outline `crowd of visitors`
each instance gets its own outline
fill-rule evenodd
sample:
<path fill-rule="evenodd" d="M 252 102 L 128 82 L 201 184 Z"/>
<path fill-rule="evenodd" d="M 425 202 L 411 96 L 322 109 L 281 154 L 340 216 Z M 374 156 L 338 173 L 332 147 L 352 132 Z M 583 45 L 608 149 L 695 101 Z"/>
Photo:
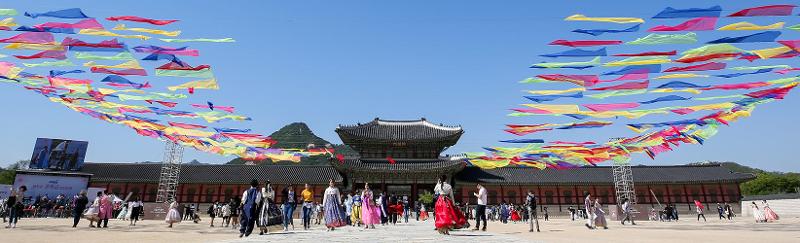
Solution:
<path fill-rule="evenodd" d="M 527 193 L 524 204 L 517 205 L 503 201 L 498 205 L 489 205 L 486 188 L 478 183 L 473 193 L 478 205 L 461 204 L 454 201 L 452 186 L 448 184 L 446 176 L 441 176 L 434 189 L 434 199 L 431 205 L 420 200 L 412 202 L 407 195 L 398 196 L 384 192 L 373 193 L 368 183 L 361 189 L 343 194 L 332 179 L 321 195 L 322 201 L 315 201 L 316 194 L 307 183 L 298 194 L 291 184 L 278 191 L 267 180 L 262 187 L 258 181 L 252 180 L 250 188 L 244 191 L 241 198 L 235 197 L 226 202 L 214 202 L 205 209 L 212 227 L 228 227 L 239 230 L 240 237 L 248 236 L 256 229 L 262 234 L 269 234 L 272 227 L 282 227 L 284 231 L 294 230 L 294 213 L 297 207 L 301 207 L 300 217 L 304 230 L 309 230 L 314 225 L 324 224 L 328 232 L 346 226 L 374 229 L 376 225 L 393 225 L 399 223 L 409 223 L 410 219 L 417 221 L 426 221 L 433 215 L 437 232 L 447 235 L 451 230 L 471 227 L 468 220 L 475 220 L 474 230 L 486 231 L 488 221 L 498 221 L 504 224 L 526 222 L 530 225 L 529 232 L 540 231 L 539 219 L 549 220 L 548 207 L 537 206 L 537 197 L 531 190 Z M 26 197 L 27 188 L 22 186 L 16 189 L 12 188 L 8 197 L 0 200 L 0 213 L 7 228 L 15 228 L 20 218 L 53 217 L 73 217 L 73 227 L 77 227 L 81 219 L 88 220 L 90 228 L 109 228 L 109 220 L 129 221 L 128 226 L 135 226 L 144 214 L 144 203 L 138 198 L 129 196 L 124 199 L 99 191 L 91 201 L 84 190 L 71 197 L 59 195 L 52 199 L 47 195 Z M 585 226 L 590 229 L 608 229 L 606 213 L 600 200 L 585 192 L 583 207 L 566 207 L 570 220 L 586 219 Z M 199 204 L 182 204 L 172 201 L 169 206 L 165 221 L 170 228 L 182 221 L 200 222 L 202 212 Z M 765 200 L 760 205 L 753 201 L 750 206 L 757 223 L 774 221 L 780 219 Z M 662 210 L 651 209 L 649 216 L 650 221 L 678 221 L 680 214 L 675 204 L 665 204 Z M 635 225 L 633 214 L 633 203 L 623 198 L 620 210 L 621 225 L 628 223 Z M 717 210 L 720 220 L 730 220 L 736 216 L 731 205 L 717 203 Z M 694 206 L 698 221 L 702 218 L 706 221 L 704 203 L 694 200 Z"/>

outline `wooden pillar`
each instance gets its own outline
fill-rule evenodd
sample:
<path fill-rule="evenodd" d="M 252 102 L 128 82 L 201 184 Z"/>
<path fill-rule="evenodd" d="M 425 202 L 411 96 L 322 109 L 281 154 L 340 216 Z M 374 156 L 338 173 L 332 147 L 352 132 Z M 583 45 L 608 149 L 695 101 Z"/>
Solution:
<path fill-rule="evenodd" d="M 707 194 L 705 186 L 705 184 L 701 184 L 701 191 L 703 195 L 703 197 L 702 197 L 704 202 L 707 202 L 708 200 Z"/>
<path fill-rule="evenodd" d="M 561 197 L 560 189 L 557 185 L 556 188 L 557 195 L 556 193 L 556 199 L 559 209 L 559 211 L 563 211 L 561 209 L 562 204 L 561 201 L 562 198 Z"/>
<path fill-rule="evenodd" d="M 686 184 L 684 184 L 682 185 L 684 192 L 685 201 L 688 202 L 690 201 L 689 196 L 689 194 Z"/>
<path fill-rule="evenodd" d="M 228 199 L 223 198 L 223 194 L 224 195 L 222 191 L 222 184 L 218 184 L 218 189 L 216 195 L 216 200 L 222 202 L 226 202 L 224 201 Z"/>
<path fill-rule="evenodd" d="M 501 193 L 500 194 L 501 198 L 500 202 L 503 202 L 505 199 L 504 189 L 502 185 L 500 185 L 500 189 Z"/>
<path fill-rule="evenodd" d="M 719 194 L 723 202 L 726 201 L 726 193 L 722 186 L 722 183 L 718 183 L 718 189 L 720 193 Z M 718 202 L 720 201 L 715 201 Z M 706 203 L 708 203 L 707 201 Z"/>
<path fill-rule="evenodd" d="M 544 199 L 542 199 L 544 195 L 543 195 L 541 190 L 541 186 L 537 186 L 537 197 L 538 201 L 537 204 L 539 205 L 543 205 L 545 201 L 542 200 Z"/>
<path fill-rule="evenodd" d="M 145 200 L 145 195 L 147 195 L 147 191 L 148 183 L 143 183 L 143 188 L 139 196 L 138 194 L 138 199 L 144 202 Z"/>
<path fill-rule="evenodd" d="M 665 194 L 667 200 L 665 200 L 671 202 L 673 201 L 673 197 L 672 199 L 669 185 L 664 184 L 666 185 L 664 185 L 666 191 Z"/>
<path fill-rule="evenodd" d="M 205 193 L 204 189 L 205 185 L 206 184 L 200 184 L 200 188 L 199 189 L 197 201 L 198 203 L 203 202 L 205 202 L 203 198 L 203 197 Z"/>
<path fill-rule="evenodd" d="M 415 178 L 412 183 L 411 194 L 409 198 L 410 202 L 410 203 L 415 202 L 416 202 L 417 194 L 418 194 L 417 189 L 417 182 L 416 178 Z"/>

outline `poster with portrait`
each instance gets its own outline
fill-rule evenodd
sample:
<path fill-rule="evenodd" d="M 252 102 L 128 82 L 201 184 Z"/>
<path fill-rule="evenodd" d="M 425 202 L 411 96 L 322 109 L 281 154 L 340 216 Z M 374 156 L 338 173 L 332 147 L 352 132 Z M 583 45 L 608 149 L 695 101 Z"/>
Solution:
<path fill-rule="evenodd" d="M 37 138 L 33 153 L 29 167 L 31 169 L 67 170 L 79 170 L 83 164 L 88 146 L 88 142 L 84 141 L 80 141 L 59 139 Z"/>

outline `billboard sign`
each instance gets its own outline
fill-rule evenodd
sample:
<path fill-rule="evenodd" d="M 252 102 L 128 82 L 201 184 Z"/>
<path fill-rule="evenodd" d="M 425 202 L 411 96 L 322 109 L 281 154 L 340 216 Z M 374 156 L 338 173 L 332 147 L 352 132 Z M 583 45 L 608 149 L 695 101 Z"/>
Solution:
<path fill-rule="evenodd" d="M 37 138 L 33 153 L 29 167 L 31 169 L 69 170 L 79 170 L 83 164 L 88 145 L 88 142 L 82 141 L 42 138 Z"/>
<path fill-rule="evenodd" d="M 35 197 L 48 196 L 48 198 L 54 198 L 60 194 L 62 194 L 69 198 L 83 190 L 87 189 L 89 180 L 89 176 L 72 176 L 54 175 L 32 174 L 20 173 L 18 172 L 15 177 L 14 188 L 18 188 L 23 185 L 27 187 L 26 197 Z"/>

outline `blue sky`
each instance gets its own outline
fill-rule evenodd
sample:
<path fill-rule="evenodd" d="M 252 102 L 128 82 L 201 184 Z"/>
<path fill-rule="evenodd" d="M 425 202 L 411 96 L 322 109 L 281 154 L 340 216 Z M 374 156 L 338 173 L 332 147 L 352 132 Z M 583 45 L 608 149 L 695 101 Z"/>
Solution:
<path fill-rule="evenodd" d="M 189 62 L 211 64 L 222 88 L 218 92 L 199 91 L 197 95 L 221 105 L 235 106 L 239 112 L 254 119 L 246 124 L 222 123 L 231 127 L 251 127 L 257 132 L 268 134 L 291 122 L 304 121 L 320 136 L 334 142 L 340 142 L 333 130 L 337 125 L 369 121 L 376 117 L 388 119 L 414 119 L 425 117 L 434 122 L 463 126 L 466 133 L 450 153 L 480 151 L 481 147 L 500 145 L 497 140 L 513 138 L 501 130 L 507 123 L 564 122 L 550 118 L 507 118 L 508 109 L 524 103 L 521 90 L 538 88 L 516 82 L 539 73 L 526 66 L 545 60 L 536 55 L 565 50 L 545 44 L 556 39 L 588 38 L 568 31 L 576 28 L 610 26 L 581 22 L 564 22 L 563 17 L 578 13 L 594 16 L 635 16 L 647 19 L 664 8 L 670 6 L 678 8 L 722 6 L 726 13 L 756 5 L 792 3 L 788 1 L 675 1 L 319 1 L 139 1 L 3 1 L 0 8 L 14 8 L 21 11 L 46 11 L 80 6 L 90 16 L 134 15 L 182 21 L 160 28 L 183 30 L 182 37 L 233 37 L 237 43 L 219 44 L 202 43 L 190 45 L 201 50 L 201 57 Z M 0 144 L 0 166 L 29 157 L 37 136 L 90 141 L 87 161 L 106 162 L 160 161 L 164 143 L 137 135 L 127 128 L 102 122 L 74 112 L 32 93 L 11 85 L 0 84 L 0 100 L 5 106 L 5 119 L 0 119 L 0 127 L 5 127 Z M 793 128 L 800 120 L 796 112 L 800 102 L 795 90 L 786 100 L 759 106 L 751 117 L 724 128 L 704 145 L 686 145 L 652 160 L 644 156 L 634 156 L 634 164 L 680 164 L 704 160 L 733 161 L 768 170 L 799 171 L 795 154 L 797 132 Z M 634 135 L 624 127 L 547 133 L 539 137 L 549 140 L 604 140 L 609 137 Z M 187 149 L 185 160 L 197 159 L 204 162 L 221 163 L 231 159 Z M 763 24 L 777 21 L 754 19 L 721 19 L 725 24 L 745 20 Z M 630 40 L 646 35 L 640 32 L 606 37 Z M 785 30 L 781 39 L 797 39 L 798 34 Z M 781 18 L 789 25 L 800 23 L 800 17 Z M 29 18 L 18 16 L 23 23 L 37 23 Z M 683 20 L 657 22 L 661 24 L 676 24 Z M 717 32 L 705 38 L 722 37 Z M 746 49 L 757 49 L 763 46 L 751 45 Z"/>

